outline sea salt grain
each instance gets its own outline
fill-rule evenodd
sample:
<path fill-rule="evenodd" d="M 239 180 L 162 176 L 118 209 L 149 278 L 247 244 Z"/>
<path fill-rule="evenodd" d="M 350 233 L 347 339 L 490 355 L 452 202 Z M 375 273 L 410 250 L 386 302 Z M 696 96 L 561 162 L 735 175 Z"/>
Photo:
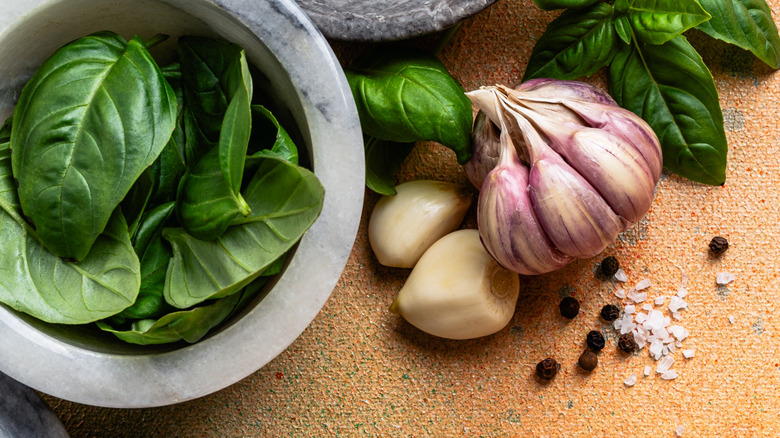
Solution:
<path fill-rule="evenodd" d="M 654 304 L 657 305 L 661 305 L 665 303 L 666 297 L 664 296 L 659 296 L 654 299 Z"/>
<path fill-rule="evenodd" d="M 687 305 L 688 306 L 686 302 L 680 298 L 675 296 L 672 296 L 668 308 L 672 313 L 677 312 L 682 309 L 687 309 Z"/>
<path fill-rule="evenodd" d="M 621 299 L 625 298 L 626 296 L 626 292 L 623 288 L 619 289 L 614 292 L 615 296 Z"/>
<path fill-rule="evenodd" d="M 686 350 L 682 350 L 683 355 L 686 359 L 691 358 L 695 356 L 695 350 L 691 349 L 684 349 Z"/>
<path fill-rule="evenodd" d="M 656 372 L 660 374 L 667 372 L 672 366 L 674 363 L 674 358 L 670 356 L 665 356 L 659 361 L 657 366 L 656 368 Z"/>
<path fill-rule="evenodd" d="M 642 279 L 634 288 L 638 291 L 646 289 L 650 287 L 652 283 L 649 279 Z"/>
<path fill-rule="evenodd" d="M 673 370 L 668 370 L 661 375 L 661 378 L 665 380 L 671 380 L 675 379 L 679 376 L 677 372 Z"/>
<path fill-rule="evenodd" d="M 627 314 L 634 314 L 635 312 L 635 306 L 633 305 L 626 305 L 624 308 L 624 312 Z"/>
<path fill-rule="evenodd" d="M 624 382 L 625 385 L 630 387 L 635 385 L 637 381 L 637 377 L 636 372 L 625 379 Z"/>
<path fill-rule="evenodd" d="M 735 320 L 733 316 L 729 315 L 728 318 L 728 320 L 730 324 L 734 324 L 735 322 Z"/>
<path fill-rule="evenodd" d="M 721 272 L 716 274 L 716 283 L 719 285 L 726 285 L 730 283 L 735 280 L 735 276 L 732 273 L 728 272 Z"/>
<path fill-rule="evenodd" d="M 628 279 L 627 275 L 623 269 L 617 269 L 619 270 L 615 273 L 614 278 L 615 280 L 620 282 L 625 283 Z"/>
<path fill-rule="evenodd" d="M 650 365 L 646 365 L 644 369 L 644 375 L 645 377 L 650 375 L 652 370 L 652 367 Z"/>
<path fill-rule="evenodd" d="M 684 433 L 685 428 L 681 425 L 677 427 L 675 431 L 677 436 L 680 437 L 682 437 Z"/>

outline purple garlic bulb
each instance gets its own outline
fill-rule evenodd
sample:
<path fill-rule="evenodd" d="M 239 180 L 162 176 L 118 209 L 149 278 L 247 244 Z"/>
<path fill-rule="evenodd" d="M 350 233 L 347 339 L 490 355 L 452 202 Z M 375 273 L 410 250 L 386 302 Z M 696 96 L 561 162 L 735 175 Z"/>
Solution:
<path fill-rule="evenodd" d="M 526 82 L 516 89 L 500 86 L 486 87 L 467 93 L 475 106 L 479 109 L 473 134 L 474 156 L 465 171 L 474 185 L 481 189 L 478 205 L 478 226 L 481 239 L 488 252 L 505 268 L 527 275 L 543 274 L 560 268 L 576 258 L 594 257 L 615 241 L 617 235 L 641 219 L 649 210 L 660 175 L 662 159 L 660 144 L 652 129 L 639 117 L 620 107 L 602 90 L 581 82 L 540 79 Z"/>

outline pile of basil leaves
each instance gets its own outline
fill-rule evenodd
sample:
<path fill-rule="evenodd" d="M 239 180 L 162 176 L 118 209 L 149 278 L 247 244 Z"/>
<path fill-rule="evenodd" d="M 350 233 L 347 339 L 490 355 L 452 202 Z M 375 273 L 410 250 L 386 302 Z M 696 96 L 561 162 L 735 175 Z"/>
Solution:
<path fill-rule="evenodd" d="M 324 189 L 313 173 L 298 165 L 297 147 L 269 110 L 253 102 L 253 81 L 243 48 L 231 43 L 200 37 L 181 37 L 178 41 L 178 62 L 159 68 L 147 49 L 158 40 L 145 42 L 137 36 L 128 41 L 113 32 L 100 32 L 76 40 L 59 49 L 42 65 L 24 87 L 13 114 L 0 131 L 0 289 L 0 302 L 50 323 L 96 325 L 130 343 L 157 344 L 181 341 L 195 342 L 238 310 L 262 288 L 263 281 L 282 270 L 287 253 L 317 218 L 323 205 Z"/>

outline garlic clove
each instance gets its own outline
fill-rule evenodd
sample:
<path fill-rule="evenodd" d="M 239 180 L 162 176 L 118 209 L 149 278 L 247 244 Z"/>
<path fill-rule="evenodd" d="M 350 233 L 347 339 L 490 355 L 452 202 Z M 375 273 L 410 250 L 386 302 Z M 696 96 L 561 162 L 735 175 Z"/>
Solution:
<path fill-rule="evenodd" d="M 389 309 L 399 314 L 418 329 L 436 336 L 452 339 L 471 339 L 494 334 L 506 326 L 514 314 L 519 293 L 519 276 L 496 263 L 484 249 L 477 230 L 457 230 L 445 236 L 432 245 L 420 259 Z"/>
<path fill-rule="evenodd" d="M 591 128 L 583 128 L 573 133 L 569 141 L 559 145 L 559 152 L 569 164 L 595 188 L 614 212 L 626 220 L 628 225 L 636 223 L 648 212 L 654 196 L 655 182 L 646 161 L 637 150 L 621 138 L 601 129 Z"/>
<path fill-rule="evenodd" d="M 485 247 L 498 263 L 515 272 L 526 275 L 537 275 L 553 271 L 566 265 L 574 259 L 557 250 L 545 233 L 534 213 L 529 194 L 528 169 L 520 164 L 516 154 L 512 154 L 510 149 L 509 157 L 502 157 L 501 164 L 487 176 L 479 197 L 477 214 L 480 237 Z M 508 147 L 512 147 L 510 136 L 502 135 L 500 140 L 508 142 Z"/>
<path fill-rule="evenodd" d="M 598 87 L 583 82 L 577 81 L 560 80 L 548 78 L 537 78 L 524 82 L 517 87 L 514 95 L 522 99 L 535 100 L 545 100 L 553 103 L 561 103 L 565 101 L 572 100 L 591 102 L 595 102 L 612 105 L 617 105 L 613 98 L 605 91 Z"/>
<path fill-rule="evenodd" d="M 529 178 L 530 196 L 535 214 L 554 246 L 563 253 L 576 258 L 590 258 L 600 253 L 615 240 L 619 232 L 625 228 L 625 223 L 618 217 L 595 189 L 557 154 L 550 149 L 540 149 L 540 153 L 530 169 Z"/>
<path fill-rule="evenodd" d="M 384 196 L 377 203 L 372 212 L 369 222 L 368 236 L 370 244 L 379 262 L 387 267 L 412 268 L 428 248 L 440 238 L 456 229 L 460 225 L 472 202 L 474 192 L 466 186 L 445 182 L 426 180 L 416 180 L 407 182 L 396 186 L 397 194 L 392 196 Z"/>
<path fill-rule="evenodd" d="M 476 116 L 472 133 L 472 157 L 464 166 L 465 173 L 471 182 L 477 189 L 481 189 L 483 183 L 488 173 L 497 165 L 500 155 L 500 149 L 499 130 L 497 126 L 487 118 L 486 114 L 480 111 Z"/>

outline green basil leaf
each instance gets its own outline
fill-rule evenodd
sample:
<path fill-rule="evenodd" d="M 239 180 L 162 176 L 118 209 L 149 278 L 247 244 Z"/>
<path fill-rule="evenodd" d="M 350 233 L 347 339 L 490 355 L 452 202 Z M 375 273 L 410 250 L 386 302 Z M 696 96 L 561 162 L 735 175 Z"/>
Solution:
<path fill-rule="evenodd" d="M 188 37 L 180 50 L 186 105 L 194 108 L 192 113 L 198 129 L 205 128 L 202 132 L 209 140 L 209 145 L 216 139 L 216 146 L 196 161 L 189 161 L 195 165 L 186 172 L 180 184 L 179 195 L 179 217 L 184 228 L 195 237 L 206 240 L 214 239 L 225 230 L 234 219 L 249 214 L 248 207 L 240 193 L 247 150 L 251 134 L 251 109 L 252 81 L 244 51 L 232 44 L 210 39 Z M 219 131 L 215 133 L 210 132 L 216 117 L 220 117 Z M 205 55 L 219 53 L 215 59 L 199 59 L 193 54 Z M 221 100 L 215 101 L 214 95 L 218 95 L 228 103 L 222 113 Z M 191 153 L 193 159 L 199 154 Z"/>
<path fill-rule="evenodd" d="M 274 115 L 266 108 L 260 105 L 252 105 L 253 122 L 252 135 L 250 139 L 250 157 L 254 156 L 259 153 L 264 155 L 264 151 L 270 151 L 276 156 L 297 165 L 299 160 L 297 147 L 287 132 L 280 124 Z"/>
<path fill-rule="evenodd" d="M 619 105 L 632 111 L 647 121 L 656 133 L 662 145 L 664 165 L 669 171 L 694 181 L 714 185 L 724 184 L 727 155 L 727 144 L 718 94 L 711 74 L 699 55 L 683 36 L 679 36 L 662 45 L 650 45 L 628 46 L 615 57 L 608 72 L 609 91 Z"/>
<path fill-rule="evenodd" d="M 154 187 L 154 176 L 150 167 L 141 174 L 135 182 L 126 196 L 120 203 L 120 207 L 128 225 L 129 235 L 134 235 L 136 230 L 147 207 Z"/>
<path fill-rule="evenodd" d="M 379 140 L 370 137 L 364 140 L 365 148 L 366 172 L 366 184 L 368 188 L 381 195 L 396 195 L 396 174 L 399 167 L 412 150 L 415 144 L 413 143 L 398 143 Z"/>
<path fill-rule="evenodd" d="M 173 89 L 177 99 L 177 109 L 176 126 L 168 143 L 152 165 L 152 172 L 154 176 L 154 189 L 149 202 L 151 206 L 157 206 L 175 199 L 177 193 L 179 182 L 186 170 L 185 159 L 185 137 L 183 91 L 181 81 L 181 68 L 179 63 L 174 63 L 162 68 L 163 75 Z"/>
<path fill-rule="evenodd" d="M 589 76 L 608 64 L 618 48 L 615 28 L 613 24 L 613 7 L 606 3 L 598 3 L 585 10 L 567 10 L 549 24 L 535 45 L 524 74 L 523 81 L 535 78 L 553 78 L 565 80 L 572 80 L 584 76 Z"/>
<path fill-rule="evenodd" d="M 163 231 L 163 236 L 172 246 L 173 256 L 166 275 L 164 296 L 167 302 L 178 308 L 185 308 L 199 303 L 207 299 L 219 298 L 236 292 L 262 274 L 263 270 L 291 248 L 314 222 L 321 210 L 324 197 L 324 189 L 314 174 L 306 169 L 278 159 L 266 157 L 244 193 L 251 210 L 251 214 L 229 228 L 216 239 L 208 241 L 196 239 L 180 228 L 168 228 Z"/>
<path fill-rule="evenodd" d="M 534 0 L 534 3 L 540 8 L 544 10 L 566 9 L 570 9 L 583 8 L 590 6 L 600 0 Z"/>
<path fill-rule="evenodd" d="M 614 23 L 615 29 L 617 34 L 623 42 L 627 44 L 631 44 L 632 38 L 632 31 L 630 23 L 627 16 L 621 16 L 616 19 Z"/>
<path fill-rule="evenodd" d="M 139 261 L 132 248 L 123 215 L 117 210 L 111 217 L 105 230 L 96 240 L 87 256 L 79 263 L 66 262 L 46 249 L 39 241 L 35 233 L 22 217 L 11 172 L 9 142 L 0 144 L 0 249 L 0 264 L 3 268 L 3 274 L 0 278 L 0 301 L 13 308 L 47 322 L 67 324 L 88 323 L 108 317 L 122 311 L 134 302 L 138 293 L 140 278 Z"/>
<path fill-rule="evenodd" d="M 702 7 L 697 0 L 632 0 L 628 6 L 627 16 L 636 37 L 641 42 L 649 44 L 662 44 L 680 35 L 685 31 L 710 19 L 710 15 Z"/>
<path fill-rule="evenodd" d="M 196 238 L 203 240 L 213 240 L 223 233 L 237 218 L 250 214 L 250 207 L 241 195 L 233 192 L 225 180 L 220 164 L 219 148 L 215 147 L 196 164 L 192 169 L 187 171 L 181 181 L 177 202 L 177 209 L 179 220 L 186 232 Z"/>
<path fill-rule="evenodd" d="M 700 0 L 702 6 L 712 15 L 712 19 L 699 25 L 697 28 L 711 36 L 750 51 L 761 60 L 774 69 L 780 68 L 780 38 L 777 27 L 772 17 L 771 11 L 765 0 Z"/>
<path fill-rule="evenodd" d="M 172 343 L 184 340 L 190 343 L 194 343 L 200 340 L 212 329 L 224 321 L 236 308 L 244 294 L 235 294 L 209 304 L 188 310 L 176 311 L 166 314 L 158 319 L 144 319 L 133 322 L 129 330 L 119 330 L 114 328 L 106 322 L 98 321 L 97 325 L 101 330 L 112 333 L 120 339 L 129 343 L 144 345 L 150 345 Z"/>
<path fill-rule="evenodd" d="M 10 142 L 11 133 L 11 129 L 12 117 L 9 117 L 0 128 L 0 143 Z"/>
<path fill-rule="evenodd" d="M 462 87 L 449 73 L 440 60 L 433 55 L 409 48 L 402 49 L 382 46 L 372 50 L 345 70 L 357 107 L 364 134 L 383 140 L 397 142 L 436 141 L 453 150 L 456 154 L 458 162 L 463 164 L 471 158 L 470 135 L 473 118 L 471 104 Z"/>
<path fill-rule="evenodd" d="M 11 140 L 13 172 L 19 182 L 19 196 L 23 211 L 33 222 L 41 239 L 57 256 L 82 260 L 106 225 L 113 212 L 140 174 L 153 163 L 171 136 L 175 125 L 176 109 L 175 95 L 140 38 L 136 37 L 127 42 L 115 33 L 102 32 L 73 41 L 58 50 L 39 68 L 23 89 L 14 112 Z"/>

